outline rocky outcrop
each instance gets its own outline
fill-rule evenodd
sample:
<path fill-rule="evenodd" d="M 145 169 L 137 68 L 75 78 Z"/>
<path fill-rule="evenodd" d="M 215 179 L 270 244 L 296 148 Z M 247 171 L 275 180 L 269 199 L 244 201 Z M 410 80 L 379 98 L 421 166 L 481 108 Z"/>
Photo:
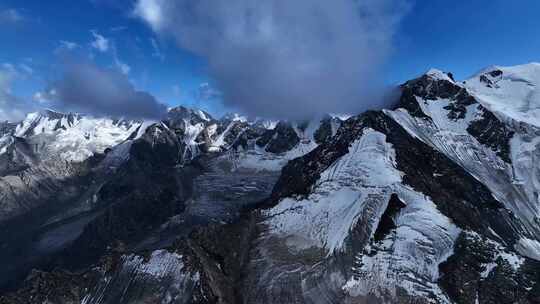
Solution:
<path fill-rule="evenodd" d="M 319 128 L 315 132 L 313 136 L 316 143 L 321 144 L 329 140 L 333 136 L 334 136 L 342 121 L 338 118 L 329 116 L 325 116 L 321 121 Z"/>
<path fill-rule="evenodd" d="M 12 135 L 16 128 L 16 125 L 17 124 L 6 121 L 4 122 L 0 122 L 0 138 L 6 135 Z"/>
<path fill-rule="evenodd" d="M 504 259 L 506 253 L 499 248 L 492 242 L 475 234 L 462 233 L 456 242 L 453 255 L 440 265 L 442 276 L 440 280 L 442 286 L 456 303 L 536 303 L 538 288 L 538 273 L 540 264 L 536 261 L 528 259 L 520 260 Z"/>
<path fill-rule="evenodd" d="M 508 163 L 512 162 L 510 155 L 510 142 L 514 134 L 514 132 L 508 129 L 506 125 L 499 120 L 494 114 L 482 106 L 478 106 L 479 114 L 479 118 L 471 122 L 471 123 L 466 130 L 481 143 L 495 151 L 499 157 Z"/>
<path fill-rule="evenodd" d="M 274 153 L 282 153 L 290 150 L 296 146 L 299 143 L 300 139 L 295 131 L 293 127 L 290 123 L 283 122 L 279 122 L 274 129 L 268 130 L 263 134 L 261 138 L 257 140 L 257 146 L 264 147 L 267 152 Z"/>

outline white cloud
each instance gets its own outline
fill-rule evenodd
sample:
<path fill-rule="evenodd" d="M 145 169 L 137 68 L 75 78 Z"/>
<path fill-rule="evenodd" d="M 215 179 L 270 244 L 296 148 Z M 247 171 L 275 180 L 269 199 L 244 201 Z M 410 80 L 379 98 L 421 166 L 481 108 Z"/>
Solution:
<path fill-rule="evenodd" d="M 129 74 L 130 70 L 131 72 L 131 67 L 125 63 L 120 61 L 117 59 L 116 58 L 115 63 L 116 65 L 119 70 L 125 75 Z"/>
<path fill-rule="evenodd" d="M 9 63 L 5 63 L 0 66 L 0 121 L 8 121 L 15 122 L 21 120 L 25 115 L 27 113 L 34 109 L 34 106 L 12 94 L 11 88 L 13 81 L 20 76 L 20 72 L 16 69 L 14 65 Z"/>
<path fill-rule="evenodd" d="M 332 112 L 356 113 L 388 106 L 384 88 L 384 67 L 393 48 L 394 37 L 401 19 L 407 11 L 409 1 L 393 0 L 242 0 L 226 1 L 204 0 L 137 0 L 133 14 L 151 27 L 157 34 L 171 36 L 175 39 L 179 47 L 194 53 L 206 61 L 208 74 L 219 87 L 225 105 L 242 110 L 247 114 L 257 116 L 281 117 L 288 115 L 296 119 Z M 208 88 L 202 86 L 201 98 L 214 95 Z"/>
<path fill-rule="evenodd" d="M 163 12 L 162 8 L 165 0 L 139 0 L 136 4 L 135 8 L 133 12 L 134 15 L 141 18 L 145 21 L 155 30 L 159 30 L 162 28 L 164 19 L 163 16 Z"/>
<path fill-rule="evenodd" d="M 218 99 L 222 97 L 222 93 L 206 82 L 199 84 L 197 95 L 197 98 L 201 101 L 208 101 Z"/>
<path fill-rule="evenodd" d="M 47 103 L 49 101 L 47 97 L 47 94 L 42 92 L 36 92 L 33 96 L 33 100 L 38 103 Z"/>
<path fill-rule="evenodd" d="M 3 75 L 0 79 L 0 83 L 6 83 L 7 81 L 11 82 L 16 79 L 25 79 L 30 76 L 34 75 L 34 71 L 27 63 L 14 64 L 7 62 L 0 64 L 0 71 Z"/>
<path fill-rule="evenodd" d="M 131 67 L 127 64 L 123 62 L 119 59 L 117 49 L 115 45 L 116 44 L 112 44 L 111 48 L 113 60 L 116 67 L 122 74 L 127 75 L 128 75 L 131 70 Z"/>
<path fill-rule="evenodd" d="M 3 72 L 3 77 L 4 79 L 8 79 L 10 80 L 16 77 L 18 73 L 13 64 L 9 63 L 5 62 L 7 63 L 2 63 L 1 68 L 2 74 Z"/>
<path fill-rule="evenodd" d="M 109 50 L 110 44 L 109 40 L 103 36 L 98 33 L 98 32 L 94 30 L 90 30 L 91 33 L 95 39 L 95 40 L 91 42 L 91 46 L 101 52 L 106 52 Z"/>
<path fill-rule="evenodd" d="M 60 43 L 60 47 L 63 48 L 70 50 L 73 50 L 79 47 L 79 45 L 77 43 L 69 41 L 61 40 Z"/>

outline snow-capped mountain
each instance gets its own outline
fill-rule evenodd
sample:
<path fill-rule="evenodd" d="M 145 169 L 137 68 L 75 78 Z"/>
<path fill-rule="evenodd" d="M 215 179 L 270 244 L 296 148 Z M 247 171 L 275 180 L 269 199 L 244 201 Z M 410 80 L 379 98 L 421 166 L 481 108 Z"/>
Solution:
<path fill-rule="evenodd" d="M 515 67 L 490 67 L 464 81 L 456 81 L 451 74 L 434 69 L 401 85 L 401 94 L 395 108 L 362 113 L 343 121 L 333 115 L 306 122 L 252 120 L 233 114 L 217 119 L 202 111 L 180 107 L 169 109 L 169 116 L 161 122 L 102 119 L 50 112 L 30 114 L 20 125 L 0 124 L 0 249 L 0 264 L 6 274 L 0 280 L 3 292 L 0 303 L 378 303 L 540 303 L 540 186 L 537 161 L 540 154 L 540 118 L 537 107 L 540 102 L 540 64 L 529 64 Z"/>

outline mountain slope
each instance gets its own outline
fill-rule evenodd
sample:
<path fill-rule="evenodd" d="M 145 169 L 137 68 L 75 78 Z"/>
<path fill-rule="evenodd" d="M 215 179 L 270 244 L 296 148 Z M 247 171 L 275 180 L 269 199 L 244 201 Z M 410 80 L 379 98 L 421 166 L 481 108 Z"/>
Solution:
<path fill-rule="evenodd" d="M 527 154 L 522 153 L 521 136 L 528 136 L 527 142 L 531 141 L 531 124 L 517 128 L 501 115 L 490 112 L 480 99 L 475 98 L 464 84 L 455 82 L 451 76 L 432 69 L 426 75 L 403 84 L 399 109 L 379 113 L 367 113 L 345 122 L 337 136 L 311 153 L 286 165 L 274 191 L 275 205 L 268 215 L 271 232 L 283 239 L 298 239 L 302 246 L 315 246 L 326 251 L 334 257 L 320 260 L 330 263 L 336 257 L 340 269 L 337 284 L 343 286 L 344 298 L 359 301 L 413 301 L 474 303 L 477 299 L 481 303 L 496 299 L 503 302 L 528 301 L 538 295 L 538 279 L 524 280 L 531 268 L 538 270 L 538 214 L 537 185 L 529 169 L 521 183 L 515 180 L 516 172 L 523 171 L 524 163 L 533 168 L 538 166 L 530 161 L 537 148 L 529 144 Z M 391 238 L 376 237 L 378 223 L 389 223 L 384 218 L 390 194 L 395 194 L 404 205 L 391 220 L 393 230 Z M 498 284 L 499 291 L 485 291 L 482 284 Z M 462 259 L 475 254 L 480 255 L 466 265 Z M 377 180 L 382 180 L 385 191 L 378 190 Z M 300 246 L 289 242 L 288 248 Z M 349 200 L 349 205 L 339 206 Z"/>
<path fill-rule="evenodd" d="M 255 144 L 264 132 L 271 131 L 260 126 L 260 122 L 249 122 L 232 119 L 216 120 L 204 112 L 179 107 L 170 110 L 170 117 L 161 122 L 108 119 L 46 111 L 30 114 L 21 124 L 6 126 L 4 152 L 0 157 L 0 187 L 2 191 L 0 203 L 0 244 L 4 249 L 0 254 L 5 275 L 0 278 L 1 288 L 18 286 L 32 268 L 50 269 L 60 266 L 67 269 L 81 269 L 99 261 L 111 248 L 128 247 L 130 251 L 137 252 L 146 248 L 159 249 L 174 241 L 178 232 L 183 236 L 192 230 L 192 225 L 215 221 L 233 221 L 245 205 L 268 196 L 281 165 L 307 147 L 314 148 L 313 138 L 287 145 L 279 154 L 266 151 L 265 146 Z M 279 134 L 272 137 L 269 143 L 288 141 Z M 304 133 L 287 124 L 298 139 Z M 257 165 L 266 161 L 268 165 L 265 169 Z M 236 189 L 234 193 L 229 193 L 229 188 Z"/>
<path fill-rule="evenodd" d="M 30 249 L 36 240 L 57 250 L 44 261 L 33 265 L 46 271 L 33 271 L 26 281 L 13 285 L 0 303 L 50 302 L 55 303 L 465 303 L 540 303 L 540 213 L 538 172 L 539 136 L 536 114 L 536 89 L 540 75 L 537 63 L 522 66 L 489 68 L 461 83 L 451 75 L 434 69 L 402 85 L 400 98 L 394 109 L 366 112 L 342 122 L 330 116 L 305 123 L 292 122 L 262 123 L 231 115 L 218 120 L 203 112 L 182 108 L 170 109 L 168 119 L 155 123 L 141 122 L 132 134 L 104 154 L 96 153 L 81 163 L 91 169 L 86 177 L 94 182 L 61 212 L 41 219 L 42 223 L 56 223 L 28 234 Z M 46 148 L 35 153 L 26 137 L 12 136 L 14 127 L 9 127 L 7 145 L 12 162 L 24 170 L 35 168 Z M 46 127 L 60 133 L 71 125 L 68 119 Z M 67 230 L 76 232 L 58 242 L 57 237 Z M 76 202 L 92 201 L 86 209 Z M 3 236 L 4 245 L 14 240 Z M 14 254 L 1 260 L 14 259 Z"/>

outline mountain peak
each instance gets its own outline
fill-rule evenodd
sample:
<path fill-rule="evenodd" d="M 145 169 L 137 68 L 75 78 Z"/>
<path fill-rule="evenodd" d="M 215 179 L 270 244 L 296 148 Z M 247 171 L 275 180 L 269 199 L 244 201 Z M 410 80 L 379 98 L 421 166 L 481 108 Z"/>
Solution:
<path fill-rule="evenodd" d="M 425 75 L 432 78 L 436 80 L 446 80 L 451 82 L 454 83 L 455 81 L 452 74 L 450 73 L 446 73 L 438 69 L 432 68 L 425 73 Z"/>
<path fill-rule="evenodd" d="M 536 126 L 540 126 L 540 88 L 540 63 L 533 62 L 526 64 L 506 67 L 500 66 L 492 66 L 485 69 L 475 75 L 466 81 L 465 85 L 470 92 L 485 106 L 494 111 L 517 121 L 529 123 Z"/>
<path fill-rule="evenodd" d="M 514 75 L 514 76 L 518 75 L 522 77 L 533 76 L 539 77 L 540 73 L 540 62 L 531 62 L 525 64 L 510 66 L 506 66 L 492 65 L 482 69 L 467 80 L 468 81 L 481 77 L 482 75 L 486 75 L 493 76 L 490 74 L 500 74 L 499 72 L 509 75 Z"/>
<path fill-rule="evenodd" d="M 193 119 L 205 121 L 210 121 L 214 119 L 210 114 L 202 110 L 195 108 L 190 108 L 183 106 L 175 106 L 177 107 L 172 107 L 168 109 L 168 113 L 170 117 L 172 117 L 180 119 Z"/>
<path fill-rule="evenodd" d="M 247 122 L 248 120 L 246 117 L 237 113 L 226 113 L 222 118 L 223 120 L 238 121 L 243 122 Z"/>

